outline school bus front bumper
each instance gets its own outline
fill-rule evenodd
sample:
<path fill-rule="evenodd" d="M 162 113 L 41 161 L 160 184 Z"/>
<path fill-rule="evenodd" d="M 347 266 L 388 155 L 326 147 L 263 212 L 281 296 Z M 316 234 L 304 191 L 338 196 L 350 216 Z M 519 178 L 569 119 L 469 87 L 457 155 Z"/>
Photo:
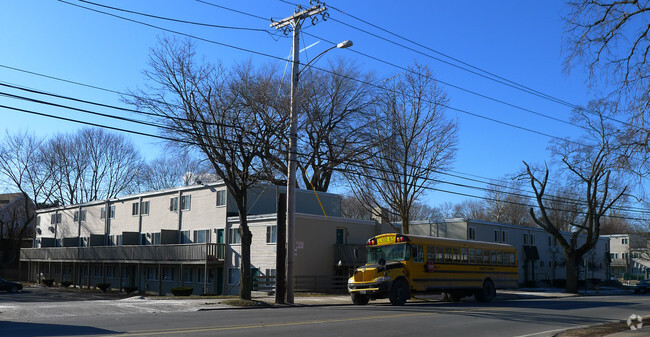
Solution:
<path fill-rule="evenodd" d="M 388 277 L 380 277 L 372 282 L 354 282 L 352 278 L 348 284 L 348 291 L 351 293 L 358 293 L 366 295 L 370 295 L 373 297 L 380 297 L 384 295 L 388 294 L 393 282 L 393 280 Z"/>

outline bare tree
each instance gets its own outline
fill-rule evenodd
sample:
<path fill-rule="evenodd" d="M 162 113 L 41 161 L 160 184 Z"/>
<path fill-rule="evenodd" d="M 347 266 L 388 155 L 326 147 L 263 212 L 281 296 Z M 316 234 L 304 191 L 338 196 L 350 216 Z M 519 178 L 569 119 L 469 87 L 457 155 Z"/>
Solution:
<path fill-rule="evenodd" d="M 430 206 L 420 202 L 415 202 L 412 207 L 410 217 L 412 220 L 419 221 L 433 222 L 444 218 L 442 214 L 439 209 Z"/>
<path fill-rule="evenodd" d="M 456 205 L 455 204 L 452 211 L 453 217 L 468 219 L 473 219 L 478 220 L 489 221 L 489 217 L 485 207 L 485 203 L 479 200 L 466 200 Z"/>
<path fill-rule="evenodd" d="M 300 156 L 299 167 L 305 188 L 320 191 L 327 191 L 336 170 L 346 163 L 364 163 L 369 155 L 369 147 L 372 142 L 367 131 L 370 124 L 375 122 L 372 115 L 373 101 L 375 96 L 373 87 L 368 84 L 374 81 L 373 75 L 358 71 L 358 66 L 348 60 L 340 59 L 335 63 L 330 63 L 328 72 L 306 72 L 301 78 L 300 101 L 302 110 L 299 139 L 303 140 L 299 147 Z"/>
<path fill-rule="evenodd" d="M 198 179 L 204 182 L 209 182 L 199 178 L 206 175 L 210 171 L 208 167 L 198 159 L 192 157 L 190 153 L 186 151 L 179 151 L 182 153 L 176 153 L 172 156 L 163 155 L 144 165 L 138 173 L 138 179 L 141 189 L 147 191 L 167 189 L 180 186 L 185 186 L 196 183 Z"/>
<path fill-rule="evenodd" d="M 560 186 L 551 190 L 554 191 L 548 193 L 549 195 L 546 200 L 547 215 L 551 223 L 555 224 L 559 230 L 567 232 L 572 230 L 571 224 L 575 223 L 584 209 L 581 204 L 580 197 L 576 192 L 579 187 L 577 186 Z"/>
<path fill-rule="evenodd" d="M 650 4 L 646 1 L 631 0 L 627 1 L 603 0 L 568 0 L 569 13 L 564 17 L 567 24 L 564 41 L 565 49 L 567 53 L 566 62 L 567 71 L 578 66 L 584 66 L 589 72 L 590 83 L 594 85 L 602 84 L 615 86 L 611 97 L 627 102 L 629 118 L 626 131 L 619 141 L 626 146 L 629 158 L 636 161 L 633 166 L 636 173 L 646 177 L 649 171 L 650 133 L 650 68 L 648 57 L 650 50 L 650 27 L 648 23 L 650 16 Z"/>
<path fill-rule="evenodd" d="M 562 224 L 554 223 L 548 213 L 548 205 L 546 193 L 549 185 L 549 170 L 547 166 L 542 172 L 533 169 L 524 162 L 531 186 L 534 192 L 539 209 L 537 213 L 531 206 L 529 211 L 535 223 L 555 237 L 563 249 L 566 262 L 566 291 L 576 293 L 578 289 L 578 269 L 581 257 L 597 245 L 603 219 L 626 191 L 627 186 L 617 186 L 615 176 L 620 173 L 616 143 L 615 144 L 616 130 L 607 121 L 611 114 L 610 107 L 606 102 L 599 101 L 593 103 L 588 109 L 592 111 L 600 108 L 597 118 L 587 113 L 586 109 L 575 109 L 576 119 L 589 129 L 588 134 L 576 140 L 557 141 L 552 148 L 555 156 L 559 157 L 564 172 L 571 185 L 576 186 L 582 190 L 581 201 L 582 211 L 572 224 L 570 233 L 561 232 Z"/>
<path fill-rule="evenodd" d="M 249 188 L 274 174 L 263 156 L 271 150 L 280 148 L 277 129 L 282 128 L 281 117 L 286 108 L 276 90 L 280 83 L 275 73 L 267 71 L 255 71 L 249 64 L 239 65 L 228 71 L 220 65 L 214 65 L 204 60 L 199 61 L 195 56 L 195 47 L 191 41 L 179 41 L 163 38 L 151 52 L 149 66 L 145 74 L 149 81 L 146 89 L 137 94 L 134 104 L 161 117 L 156 120 L 163 125 L 160 131 L 179 140 L 178 145 L 198 150 L 207 158 L 216 172 L 223 180 L 238 209 L 239 217 L 239 231 L 241 238 L 241 269 L 240 296 L 244 299 L 250 299 L 252 282 L 250 254 L 252 236 L 247 219 L 247 200 Z"/>
<path fill-rule="evenodd" d="M 124 136 L 112 133 L 100 128 L 87 128 L 79 130 L 76 134 L 58 134 L 45 144 L 47 149 L 44 153 L 46 169 L 52 172 L 48 174 L 50 178 L 48 182 L 57 194 L 57 198 L 64 204 L 74 204 L 97 200 L 113 198 L 123 194 L 130 190 L 134 183 L 138 172 L 142 164 L 142 159 L 130 140 Z"/>
<path fill-rule="evenodd" d="M 617 211 L 611 211 L 608 217 L 603 218 L 601 222 L 600 235 L 623 234 L 629 234 L 634 233 L 638 230 L 634 226 L 630 221 L 626 219 L 626 215 L 624 213 Z"/>
<path fill-rule="evenodd" d="M 506 223 L 523 226 L 530 226 L 532 221 L 529 216 L 528 211 L 530 199 L 523 191 L 523 185 L 522 180 L 503 178 L 492 181 L 489 189 L 486 193 L 485 204 L 485 209 L 489 221 L 501 223 Z"/>
<path fill-rule="evenodd" d="M 6 252 L 15 252 L 20 248 L 19 244 L 28 233 L 36 217 L 35 206 L 40 202 L 50 202 L 52 195 L 51 186 L 46 183 L 51 176 L 51 172 L 45 169 L 43 151 L 43 140 L 25 132 L 19 132 L 12 134 L 6 131 L 4 142 L 0 145 L 0 180 L 3 181 L 21 194 L 20 204 L 12 208 L 13 214 L 6 220 L 11 228 L 11 237 L 2 245 Z"/>
<path fill-rule="evenodd" d="M 347 218 L 368 220 L 372 219 L 372 214 L 367 208 L 363 206 L 360 200 L 353 195 L 343 195 L 341 202 L 341 212 L 343 217 Z"/>
<path fill-rule="evenodd" d="M 384 82 L 385 88 L 379 95 L 376 117 L 377 123 L 372 135 L 379 140 L 366 164 L 350 167 L 352 171 L 348 176 L 352 192 L 370 209 L 386 209 L 380 216 L 389 224 L 392 216 L 397 216 L 401 224 L 401 231 L 408 235 L 413 205 L 426 190 L 433 185 L 436 174 L 450 166 L 455 154 L 456 136 L 456 124 L 446 119 L 443 108 L 446 102 L 446 95 L 438 88 L 430 70 L 427 66 L 414 65 L 412 71 Z M 394 225 L 395 231 L 400 230 Z"/>

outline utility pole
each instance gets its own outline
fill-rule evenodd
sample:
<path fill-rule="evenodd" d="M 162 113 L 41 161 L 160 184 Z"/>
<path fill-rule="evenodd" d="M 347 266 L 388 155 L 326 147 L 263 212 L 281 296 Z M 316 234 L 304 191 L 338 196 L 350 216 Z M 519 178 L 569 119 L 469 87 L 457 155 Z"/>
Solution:
<path fill-rule="evenodd" d="M 291 90 L 290 125 L 288 164 L 287 193 L 287 217 L 286 221 L 287 227 L 287 237 L 286 296 L 286 303 L 294 303 L 294 268 L 296 252 L 295 245 L 295 218 L 296 200 L 297 138 L 298 113 L 297 108 L 297 90 L 299 71 L 299 34 L 302 23 L 305 19 L 314 16 L 312 20 L 312 24 L 316 23 L 318 19 L 315 15 L 321 14 L 323 18 L 326 18 L 326 7 L 317 2 L 310 8 L 303 11 L 301 6 L 298 6 L 294 15 L 271 23 L 271 28 L 283 29 L 286 35 L 287 29 L 292 28 L 293 32 L 293 43 L 292 47 L 293 55 L 292 59 Z M 283 243 L 277 242 L 278 245 Z"/>

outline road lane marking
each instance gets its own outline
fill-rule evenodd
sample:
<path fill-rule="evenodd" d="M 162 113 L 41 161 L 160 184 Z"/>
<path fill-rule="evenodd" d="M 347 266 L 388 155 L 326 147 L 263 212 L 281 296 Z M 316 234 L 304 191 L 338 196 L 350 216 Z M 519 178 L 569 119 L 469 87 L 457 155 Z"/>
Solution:
<path fill-rule="evenodd" d="M 427 312 L 425 313 L 413 313 L 386 315 L 371 316 L 354 318 L 319 320 L 303 321 L 279 323 L 269 323 L 242 325 L 213 327 L 205 327 L 184 329 L 162 330 L 146 330 L 122 333 L 108 336 L 141 336 L 167 334 L 182 334 L 212 331 L 220 331 L 244 329 L 264 328 L 273 327 L 294 326 L 314 324 L 321 324 L 343 322 L 348 322 L 379 319 L 409 317 L 427 315 L 437 314 L 437 312 Z"/>

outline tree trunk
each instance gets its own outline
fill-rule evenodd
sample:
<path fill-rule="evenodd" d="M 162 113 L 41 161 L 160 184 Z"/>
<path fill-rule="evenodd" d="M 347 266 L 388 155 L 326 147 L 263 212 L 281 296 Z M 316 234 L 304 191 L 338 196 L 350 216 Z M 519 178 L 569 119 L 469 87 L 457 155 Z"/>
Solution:
<path fill-rule="evenodd" d="M 252 283 L 250 251 L 251 253 L 252 234 L 247 223 L 246 215 L 240 216 L 240 224 L 239 231 L 241 239 L 241 263 L 240 276 L 241 274 L 240 283 L 240 299 L 251 300 Z"/>
<path fill-rule="evenodd" d="M 566 292 L 571 293 L 578 293 L 578 261 L 580 257 L 574 252 L 573 252 L 566 255 L 566 264 L 565 268 L 566 272 Z"/>

